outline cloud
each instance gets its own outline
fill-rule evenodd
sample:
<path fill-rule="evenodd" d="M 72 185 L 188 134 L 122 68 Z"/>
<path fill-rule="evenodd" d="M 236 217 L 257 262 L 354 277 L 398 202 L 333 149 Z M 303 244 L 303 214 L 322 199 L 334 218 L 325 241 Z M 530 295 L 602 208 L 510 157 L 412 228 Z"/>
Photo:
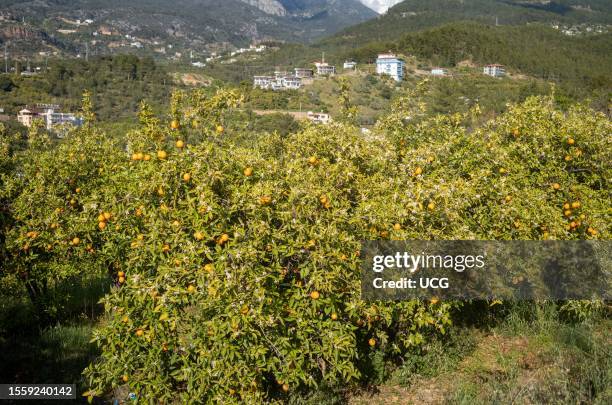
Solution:
<path fill-rule="evenodd" d="M 360 0 L 363 4 L 372 9 L 382 14 L 383 13 L 390 7 L 396 4 L 401 2 L 403 0 Z"/>

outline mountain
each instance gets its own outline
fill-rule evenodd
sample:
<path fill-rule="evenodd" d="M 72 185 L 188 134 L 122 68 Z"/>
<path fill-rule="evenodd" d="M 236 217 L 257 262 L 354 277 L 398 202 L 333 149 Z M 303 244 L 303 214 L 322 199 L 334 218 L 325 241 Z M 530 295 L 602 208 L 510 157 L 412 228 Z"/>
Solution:
<path fill-rule="evenodd" d="M 537 0 L 406 0 L 390 8 L 383 16 L 345 29 L 332 36 L 326 42 L 349 47 L 359 46 L 371 41 L 396 40 L 402 33 L 413 32 L 459 21 L 474 21 L 487 24 L 512 25 L 519 25 L 538 22 L 542 23 L 574 25 L 587 24 L 612 24 L 612 0 L 559 0 L 553 1 Z"/>
<path fill-rule="evenodd" d="M 120 46 L 127 38 L 128 44 L 138 42 L 142 45 L 160 48 L 165 46 L 174 50 L 187 49 L 196 51 L 222 49 L 233 46 L 240 46 L 259 40 L 306 42 L 335 32 L 343 28 L 376 17 L 376 13 L 357 0 L 124 0 L 0 0 L 0 41 L 24 39 L 2 34 L 6 28 L 18 24 L 32 36 L 50 38 L 41 45 L 51 44 L 58 49 L 82 48 L 85 41 L 95 39 L 97 43 L 107 47 Z M 91 37 L 102 32 L 111 34 Z"/>

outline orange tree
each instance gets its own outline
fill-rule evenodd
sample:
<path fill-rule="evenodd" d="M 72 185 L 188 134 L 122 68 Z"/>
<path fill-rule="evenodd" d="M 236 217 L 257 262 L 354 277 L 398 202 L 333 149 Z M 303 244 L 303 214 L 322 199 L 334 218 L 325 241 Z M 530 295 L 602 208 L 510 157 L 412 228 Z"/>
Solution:
<path fill-rule="evenodd" d="M 0 198 L 3 203 L 2 227 L 4 239 L 2 245 L 4 258 L 0 276 L 21 280 L 42 322 L 52 321 L 61 309 L 51 299 L 50 293 L 57 282 L 81 275 L 84 270 L 94 273 L 100 271 L 104 266 L 94 247 L 99 245 L 99 238 L 91 232 L 88 213 L 98 210 L 98 201 L 105 188 L 106 174 L 119 166 L 120 161 L 117 148 L 105 135 L 91 127 L 93 118 L 86 94 L 84 115 L 89 118 L 84 129 L 71 131 L 60 145 L 55 146 L 38 121 L 29 130 L 27 140 L 28 146 L 24 149 L 10 147 L 18 142 L 7 134 L 3 134 L 2 140 L 5 145 L 3 152 L 4 159 Z"/>
<path fill-rule="evenodd" d="M 477 109 L 465 115 L 430 116 L 418 97 L 418 92 L 400 99 L 372 133 L 366 136 L 350 125 L 310 126 L 283 139 L 275 134 L 256 138 L 249 144 L 236 144 L 226 128 L 225 111 L 240 104 L 240 95 L 222 90 L 209 99 L 199 94 L 175 94 L 168 119 L 155 118 L 146 104 L 142 109 L 140 129 L 128 134 L 126 149 L 109 141 L 89 124 L 52 149 L 28 153 L 42 160 L 34 166 L 32 157 L 19 162 L 19 174 L 2 184 L 15 222 L 8 228 L 6 244 L 14 271 L 27 272 L 28 279 L 47 280 L 86 270 L 109 271 L 116 285 L 103 301 L 107 313 L 92 337 L 101 349 L 101 357 L 86 369 L 90 399 L 125 386 L 143 401 L 248 402 L 271 400 L 320 384 L 332 384 L 363 379 L 374 352 L 393 358 L 449 326 L 452 302 L 366 302 L 360 299 L 359 242 L 369 239 L 560 239 L 609 237 L 609 119 L 579 105 L 563 114 L 546 98 L 532 98 L 492 121 L 477 125 Z"/>
<path fill-rule="evenodd" d="M 143 119 L 143 129 L 131 135 L 130 145 L 139 145 L 124 158 L 131 160 L 115 178 L 102 205 L 111 210 L 118 230 L 106 226 L 101 232 L 109 259 L 121 257 L 116 268 L 120 286 L 104 299 L 108 317 L 93 336 L 102 349 L 101 359 L 86 370 L 93 396 L 125 384 L 142 399 L 164 401 L 259 401 L 305 387 L 360 379 L 369 354 L 376 349 L 392 356 L 422 342 L 430 332 L 443 331 L 449 321 L 450 303 L 433 302 L 370 303 L 360 300 L 359 242 L 366 239 L 452 239 L 608 238 L 608 226 L 609 120 L 579 105 L 567 113 L 558 112 L 548 99 L 534 98 L 478 128 L 469 128 L 474 119 L 470 114 L 429 117 L 421 103 L 400 102 L 373 134 L 365 138 L 349 125 L 311 126 L 285 139 L 272 135 L 246 146 L 237 145 L 212 122 L 194 133 L 175 122 L 158 131 L 159 138 L 145 140 L 148 119 Z M 175 107 L 173 121 L 183 120 L 183 113 Z M 187 112 L 199 109 L 183 105 Z"/>
<path fill-rule="evenodd" d="M 225 102 L 202 107 L 200 98 L 174 97 L 171 121 L 164 126 L 143 107 L 140 130 L 129 134 L 124 168 L 107 177 L 105 192 L 97 201 L 103 216 L 92 215 L 91 224 L 101 239 L 95 249 L 113 265 L 118 286 L 104 301 L 108 316 L 93 337 L 103 350 L 100 360 L 86 370 L 92 387 L 88 395 L 100 395 L 124 383 L 146 400 L 255 401 L 324 382 L 332 384 L 361 377 L 359 362 L 378 347 L 395 354 L 422 342 L 426 334 L 443 330 L 449 322 L 450 304 L 409 302 L 392 304 L 363 302 L 360 298 L 359 259 L 360 240 L 369 238 L 373 224 L 400 238 L 402 230 L 392 228 L 399 220 L 379 206 L 361 214 L 359 207 L 381 197 L 376 185 L 394 166 L 385 157 L 386 144 L 362 139 L 351 126 L 311 127 L 287 140 L 272 135 L 249 147 L 233 145 L 220 120 L 189 128 L 181 122 L 193 120 L 193 111 L 223 110 L 240 102 L 236 94 L 224 92 Z M 385 193 L 389 196 L 397 190 L 390 188 Z"/>

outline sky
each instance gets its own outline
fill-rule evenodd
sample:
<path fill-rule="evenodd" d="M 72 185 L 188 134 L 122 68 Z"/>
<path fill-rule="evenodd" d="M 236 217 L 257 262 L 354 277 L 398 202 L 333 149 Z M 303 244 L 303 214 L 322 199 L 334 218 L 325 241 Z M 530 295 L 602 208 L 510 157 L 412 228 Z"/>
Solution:
<path fill-rule="evenodd" d="M 403 0 L 360 0 L 362 3 L 379 13 L 383 13 L 390 7 L 402 1 Z"/>

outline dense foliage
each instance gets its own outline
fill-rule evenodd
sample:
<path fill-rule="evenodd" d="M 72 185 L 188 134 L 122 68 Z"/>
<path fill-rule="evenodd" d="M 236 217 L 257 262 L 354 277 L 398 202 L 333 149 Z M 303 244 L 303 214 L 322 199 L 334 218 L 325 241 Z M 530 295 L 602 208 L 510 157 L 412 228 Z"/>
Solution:
<path fill-rule="evenodd" d="M 84 89 L 92 90 L 97 115 L 104 120 L 115 120 L 120 117 L 135 116 L 140 100 L 147 99 L 157 108 L 166 106 L 174 84 L 172 79 L 163 68 L 156 64 L 152 59 L 135 57 L 130 55 L 94 58 L 90 61 L 65 59 L 52 59 L 39 75 L 28 77 L 23 77 L 16 74 L 0 74 L 0 95 L 2 99 L 2 107 L 8 112 L 14 114 L 25 105 L 40 103 L 58 103 L 67 111 L 77 111 L 80 105 L 80 99 Z"/>
<path fill-rule="evenodd" d="M 234 92 L 174 94 L 168 119 L 157 118 L 146 104 L 141 107 L 140 128 L 127 134 L 127 151 L 97 128 L 88 97 L 85 102 L 86 125 L 55 146 L 36 128 L 29 133 L 29 147 L 22 151 L 12 149 L 10 137 L 2 137 L 3 263 L 1 277 L 18 277 L 44 315 L 46 284 L 85 272 L 108 274 L 115 285 L 103 301 L 106 314 L 92 337 L 103 353 L 86 371 L 90 398 L 123 389 L 146 401 L 269 401 L 322 384 L 338 384 L 366 379 L 376 355 L 394 359 L 449 327 L 452 302 L 366 302 L 360 299 L 359 241 L 370 239 L 609 239 L 610 120 L 581 105 L 561 113 L 550 98 L 531 98 L 493 120 L 480 123 L 478 106 L 463 114 L 431 116 L 421 98 L 423 85 L 398 100 L 372 133 L 366 136 L 350 124 L 351 108 L 346 87 L 341 93 L 347 123 L 308 127 L 285 136 L 270 134 L 237 145 L 226 112 L 239 106 L 242 98 Z"/>

